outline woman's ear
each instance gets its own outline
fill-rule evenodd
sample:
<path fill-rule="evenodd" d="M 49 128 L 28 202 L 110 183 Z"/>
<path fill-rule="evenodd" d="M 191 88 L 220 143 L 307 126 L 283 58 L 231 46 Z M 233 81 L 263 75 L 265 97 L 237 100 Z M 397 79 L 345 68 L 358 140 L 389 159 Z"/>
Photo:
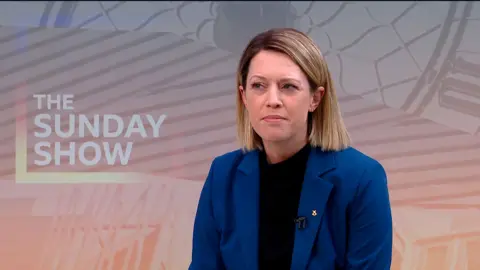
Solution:
<path fill-rule="evenodd" d="M 245 91 L 243 87 L 243 86 L 240 85 L 238 88 L 238 92 L 239 91 L 242 98 L 242 101 L 245 107 L 246 107 L 246 96 Z"/>
<path fill-rule="evenodd" d="M 311 102 L 309 110 L 311 112 L 315 111 L 315 110 L 319 105 L 325 93 L 325 91 L 324 87 L 318 87 L 313 93 Z"/>

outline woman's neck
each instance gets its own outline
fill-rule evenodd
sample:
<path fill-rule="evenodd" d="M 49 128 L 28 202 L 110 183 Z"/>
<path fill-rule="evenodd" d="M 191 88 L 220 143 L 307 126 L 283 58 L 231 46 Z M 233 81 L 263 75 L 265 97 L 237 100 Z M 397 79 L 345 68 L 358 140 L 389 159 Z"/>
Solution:
<path fill-rule="evenodd" d="M 268 163 L 272 164 L 279 163 L 291 157 L 301 150 L 308 143 L 307 139 L 295 142 L 290 142 L 292 141 L 277 143 L 279 142 L 263 142 L 264 149 L 267 159 Z"/>

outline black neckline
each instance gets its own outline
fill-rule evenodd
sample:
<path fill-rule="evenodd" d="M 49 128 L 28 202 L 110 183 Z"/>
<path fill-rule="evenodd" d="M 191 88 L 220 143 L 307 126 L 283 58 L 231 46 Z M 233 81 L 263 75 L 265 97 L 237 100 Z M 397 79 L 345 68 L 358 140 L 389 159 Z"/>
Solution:
<path fill-rule="evenodd" d="M 265 151 L 261 151 L 261 165 L 265 168 L 271 169 L 289 167 L 296 164 L 302 164 L 307 162 L 311 147 L 308 142 L 305 146 L 292 156 L 289 158 L 285 160 L 278 163 L 270 164 L 269 164 L 267 160 Z"/>

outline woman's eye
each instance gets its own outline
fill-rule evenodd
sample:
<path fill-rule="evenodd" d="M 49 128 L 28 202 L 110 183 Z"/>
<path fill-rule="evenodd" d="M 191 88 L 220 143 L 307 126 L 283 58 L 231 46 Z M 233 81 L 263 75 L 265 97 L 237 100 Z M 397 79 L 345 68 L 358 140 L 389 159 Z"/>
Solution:
<path fill-rule="evenodd" d="M 263 86 L 259 83 L 252 83 L 251 87 L 255 89 L 261 88 Z"/>
<path fill-rule="evenodd" d="M 286 84 L 282 87 L 285 89 L 290 90 L 294 90 L 298 88 L 294 85 L 292 84 L 291 84 Z"/>

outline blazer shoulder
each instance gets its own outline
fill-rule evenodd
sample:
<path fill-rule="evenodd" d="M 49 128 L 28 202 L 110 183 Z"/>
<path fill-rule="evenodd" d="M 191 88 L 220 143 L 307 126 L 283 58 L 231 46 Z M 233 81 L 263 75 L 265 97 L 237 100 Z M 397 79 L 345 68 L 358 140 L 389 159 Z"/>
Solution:
<path fill-rule="evenodd" d="M 244 153 L 242 149 L 238 149 L 231 151 L 215 157 L 212 163 L 216 166 L 214 167 L 220 167 L 217 169 L 227 169 L 234 166 L 239 163 L 239 162 L 242 158 L 244 155 Z"/>
<path fill-rule="evenodd" d="M 353 176 L 360 181 L 368 181 L 373 180 L 368 176 L 379 176 L 384 179 L 385 175 L 385 170 L 383 166 L 379 161 L 372 157 L 360 151 L 353 147 L 350 147 L 344 150 L 343 150 L 336 153 L 335 157 L 337 168 L 347 173 L 348 175 Z"/>
<path fill-rule="evenodd" d="M 238 150 L 231 151 L 215 157 L 212 162 L 210 170 L 214 179 L 215 185 L 224 185 L 229 179 L 233 177 L 233 173 L 240 163 L 245 155 L 242 149 L 236 149 Z"/>
<path fill-rule="evenodd" d="M 341 165 L 345 165 L 349 164 L 349 165 L 357 168 L 374 167 L 381 165 L 379 161 L 378 161 L 374 158 L 364 153 L 353 147 L 350 147 L 344 150 L 343 150 L 336 153 L 336 160 L 337 164 Z"/>

